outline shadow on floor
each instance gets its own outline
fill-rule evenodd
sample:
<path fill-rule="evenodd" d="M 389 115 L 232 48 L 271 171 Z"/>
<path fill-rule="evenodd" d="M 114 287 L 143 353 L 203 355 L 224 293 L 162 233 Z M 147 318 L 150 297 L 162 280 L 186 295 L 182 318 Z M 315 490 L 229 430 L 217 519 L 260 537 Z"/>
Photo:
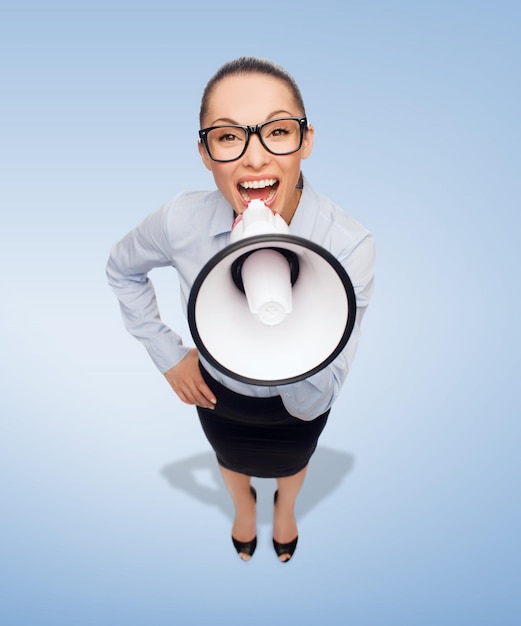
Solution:
<path fill-rule="evenodd" d="M 167 465 L 162 469 L 161 474 L 173 489 L 182 491 L 205 504 L 217 508 L 232 521 L 234 513 L 231 499 L 223 483 L 213 450 Z M 345 452 L 321 446 L 318 446 L 310 462 L 304 485 L 297 500 L 296 513 L 301 518 L 333 492 L 354 468 L 354 457 Z M 271 523 L 273 495 L 276 488 L 276 479 L 254 478 L 251 483 L 256 487 L 258 495 L 258 522 L 262 524 Z M 211 484 L 203 484 L 198 477 L 202 474 L 209 475 Z"/>

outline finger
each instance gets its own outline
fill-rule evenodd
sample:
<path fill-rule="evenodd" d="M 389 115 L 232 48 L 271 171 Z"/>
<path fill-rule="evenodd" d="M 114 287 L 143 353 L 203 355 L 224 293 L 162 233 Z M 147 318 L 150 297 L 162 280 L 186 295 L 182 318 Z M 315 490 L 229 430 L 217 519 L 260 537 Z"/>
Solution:
<path fill-rule="evenodd" d="M 199 381 L 192 381 L 189 387 L 185 389 L 184 397 L 186 397 L 186 401 L 190 404 L 194 404 L 203 408 L 212 409 L 214 408 L 217 401 L 213 393 L 203 380 Z"/>
<path fill-rule="evenodd" d="M 198 390 L 201 396 L 204 400 L 207 408 L 214 408 L 217 402 L 215 395 L 212 390 L 208 387 L 204 381 L 200 381 L 202 382 L 198 385 Z"/>
<path fill-rule="evenodd" d="M 215 399 L 211 393 L 209 398 L 201 389 L 197 388 L 193 388 L 187 396 L 189 404 L 193 404 L 203 408 L 209 409 L 213 409 L 215 406 Z"/>
<path fill-rule="evenodd" d="M 181 401 L 187 404 L 200 406 L 203 408 L 214 408 L 217 401 L 215 395 L 200 375 L 193 377 L 180 377 L 169 375 L 167 379 L 170 385 Z"/>

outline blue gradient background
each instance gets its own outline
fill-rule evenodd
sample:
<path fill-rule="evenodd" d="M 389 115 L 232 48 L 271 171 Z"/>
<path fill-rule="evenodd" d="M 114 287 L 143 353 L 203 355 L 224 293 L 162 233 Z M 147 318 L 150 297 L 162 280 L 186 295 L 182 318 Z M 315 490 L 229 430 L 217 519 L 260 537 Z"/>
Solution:
<path fill-rule="evenodd" d="M 51 2 L 21 2 L 2 8 L 0 28 L 0 259 L 2 264 L 1 329 L 1 436 L 0 621 L 7 626 L 265 624 L 350 624 L 354 626 L 509 625 L 520 624 L 519 323 L 520 253 L 519 3 L 502 1 L 376 2 L 263 3 L 211 2 L 184 5 L 162 2 Z M 267 56 L 286 66 L 300 84 L 316 134 L 315 151 L 304 167 L 315 188 L 336 200 L 375 233 L 378 249 L 377 286 L 353 372 L 332 414 L 298 503 L 300 546 L 292 563 L 280 566 L 270 546 L 273 481 L 259 481 L 259 548 L 251 563 L 239 562 L 229 538 L 233 512 L 193 409 L 178 402 L 141 347 L 123 330 L 117 305 L 105 281 L 104 268 L 110 245 L 179 190 L 214 187 L 196 152 L 197 113 L 203 84 L 222 62 L 244 54 Z M 179 309 L 174 272 L 159 269 L 153 275 L 165 319 L 189 337 Z"/>

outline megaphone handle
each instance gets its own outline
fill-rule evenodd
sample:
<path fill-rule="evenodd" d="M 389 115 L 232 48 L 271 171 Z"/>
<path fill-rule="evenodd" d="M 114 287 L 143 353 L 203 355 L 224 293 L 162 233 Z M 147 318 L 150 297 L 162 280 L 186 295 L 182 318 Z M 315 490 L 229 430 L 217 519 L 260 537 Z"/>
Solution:
<path fill-rule="evenodd" d="M 293 287 L 298 278 L 300 267 L 299 260 L 297 254 L 289 250 L 275 247 L 270 247 L 265 249 L 267 249 L 276 251 L 285 257 L 290 267 L 290 272 L 291 284 Z M 242 276 L 242 268 L 244 263 L 248 257 L 263 248 L 256 250 L 250 251 L 240 256 L 232 263 L 231 270 L 232 279 L 237 288 L 243 293 L 245 292 Z"/>

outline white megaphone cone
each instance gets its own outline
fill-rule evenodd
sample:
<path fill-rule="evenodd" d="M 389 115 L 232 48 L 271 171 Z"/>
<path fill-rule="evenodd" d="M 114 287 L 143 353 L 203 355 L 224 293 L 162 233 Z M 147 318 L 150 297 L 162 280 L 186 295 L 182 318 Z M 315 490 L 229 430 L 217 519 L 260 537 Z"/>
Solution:
<path fill-rule="evenodd" d="M 280 215 L 274 213 L 259 200 L 254 200 L 235 221 L 228 245 L 208 261 L 194 281 L 188 303 L 188 321 L 192 336 L 202 358 L 222 373 L 241 382 L 259 385 L 281 385 L 299 381 L 323 369 L 337 357 L 346 344 L 354 326 L 356 311 L 355 293 L 350 279 L 342 265 L 332 254 L 316 243 L 291 234 L 288 226 Z"/>
<path fill-rule="evenodd" d="M 292 309 L 292 287 L 290 266 L 286 257 L 277 250 L 269 249 L 261 249 L 251 253 L 242 263 L 241 272 L 242 284 L 251 313 L 262 323 L 269 326 L 273 326 L 283 322 Z M 255 235 L 274 234 L 285 234 L 289 233 L 289 227 L 279 214 L 275 214 L 260 200 L 254 200 L 249 203 L 247 209 L 235 220 L 230 239 L 232 243 Z"/>

